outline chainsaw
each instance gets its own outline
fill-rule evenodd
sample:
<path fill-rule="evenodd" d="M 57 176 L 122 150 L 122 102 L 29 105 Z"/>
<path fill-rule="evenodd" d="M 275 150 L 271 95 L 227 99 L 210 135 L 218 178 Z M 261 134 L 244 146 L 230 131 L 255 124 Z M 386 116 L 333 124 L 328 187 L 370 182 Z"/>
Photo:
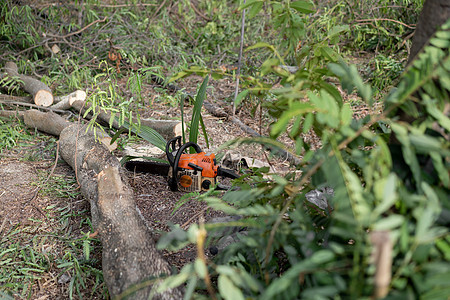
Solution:
<path fill-rule="evenodd" d="M 193 192 L 197 192 L 209 190 L 213 185 L 218 189 L 228 189 L 218 183 L 217 177 L 227 177 L 233 179 L 241 177 L 233 171 L 217 165 L 215 154 L 206 154 L 196 143 L 190 142 L 183 144 L 181 142 L 181 135 L 169 141 L 166 145 L 165 151 L 169 164 L 150 161 L 130 161 L 126 162 L 125 167 L 130 170 L 148 172 L 155 174 L 164 175 L 168 177 L 168 185 L 172 191 Z M 192 147 L 196 153 L 188 154 L 183 152 Z"/>

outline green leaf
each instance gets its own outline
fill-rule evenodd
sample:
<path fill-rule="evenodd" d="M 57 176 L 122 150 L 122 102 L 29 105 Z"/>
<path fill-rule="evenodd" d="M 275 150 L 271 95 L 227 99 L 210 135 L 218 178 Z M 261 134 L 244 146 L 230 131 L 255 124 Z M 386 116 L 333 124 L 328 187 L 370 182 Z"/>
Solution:
<path fill-rule="evenodd" d="M 308 1 L 296 1 L 290 3 L 290 7 L 296 10 L 301 13 L 308 14 L 312 13 L 315 11 L 312 3 Z"/>
<path fill-rule="evenodd" d="M 261 74 L 264 75 L 268 74 L 273 71 L 273 67 L 276 66 L 278 66 L 280 64 L 280 60 L 276 58 L 270 58 L 265 61 L 264 62 L 261 66 Z"/>
<path fill-rule="evenodd" d="M 424 102 L 426 106 L 427 112 L 431 115 L 437 120 L 440 125 L 448 131 L 450 131 L 450 119 L 441 111 L 437 108 L 437 104 L 432 101 L 432 100 L 428 98 L 429 99 L 424 99 Z"/>
<path fill-rule="evenodd" d="M 241 290 L 237 287 L 235 285 L 231 279 L 227 276 L 223 274 L 220 274 L 218 278 L 218 285 L 219 291 L 222 296 L 226 300 L 243 300 L 245 299 L 243 294 Z"/>
<path fill-rule="evenodd" d="M 278 295 L 289 289 L 292 284 L 298 284 L 298 278 L 299 274 L 306 272 L 315 270 L 319 264 L 321 265 L 333 260 L 335 255 L 329 250 L 319 250 L 314 253 L 311 257 L 305 259 L 298 263 L 294 265 L 277 279 L 272 280 L 268 287 L 259 299 L 266 300 L 277 299 L 277 295 Z"/>
<path fill-rule="evenodd" d="M 443 159 L 439 153 L 434 151 L 433 151 L 429 153 L 431 158 L 432 158 L 434 168 L 438 174 L 439 179 L 443 182 L 443 186 L 448 187 L 450 186 L 450 181 L 449 174 L 448 170 L 444 164 Z"/>
<path fill-rule="evenodd" d="M 304 102 L 294 102 L 290 107 L 289 109 L 283 112 L 283 113 L 276 123 L 272 126 L 271 131 L 271 135 L 273 136 L 277 136 L 286 130 L 287 127 L 290 120 L 295 117 L 309 112 L 312 112 L 316 109 L 311 104 Z"/>
<path fill-rule="evenodd" d="M 409 136 L 410 142 L 415 148 L 418 153 L 429 153 L 430 151 L 434 151 L 439 152 L 442 150 L 442 146 L 441 142 L 437 139 L 428 135 L 422 134 L 421 135 L 417 134 L 410 134 Z"/>
<path fill-rule="evenodd" d="M 263 6 L 264 1 L 257 1 L 259 2 L 255 2 L 251 7 L 248 13 L 248 18 L 251 19 L 257 15 L 261 10 Z"/>
<path fill-rule="evenodd" d="M 377 198 L 381 198 L 381 202 L 376 206 L 373 212 L 374 216 L 378 216 L 384 213 L 391 207 L 392 207 L 398 198 L 396 191 L 397 182 L 397 178 L 395 174 L 391 173 L 386 179 L 380 180 L 375 183 L 374 187 Z"/>
<path fill-rule="evenodd" d="M 199 89 L 195 98 L 195 101 L 192 113 L 192 117 L 190 125 L 190 129 L 189 140 L 190 142 L 197 143 L 199 131 L 199 124 L 201 115 L 201 111 L 203 104 L 204 100 L 206 97 L 206 90 L 208 82 L 209 77 L 207 76 L 206 75 Z M 192 154 L 193 152 L 194 154 L 195 150 L 191 148 L 190 150 Z"/>
<path fill-rule="evenodd" d="M 244 90 L 239 93 L 234 101 L 235 105 L 235 107 L 238 107 L 242 101 L 247 96 L 249 92 L 249 90 L 247 89 L 245 90 Z"/>
<path fill-rule="evenodd" d="M 329 39 L 333 39 L 333 37 L 334 37 L 341 34 L 343 31 L 347 31 L 349 30 L 349 26 L 347 25 L 335 25 L 337 26 L 333 26 L 328 32 L 327 38 Z"/>
<path fill-rule="evenodd" d="M 349 103 L 344 103 L 344 105 L 342 106 L 340 118 L 341 120 L 341 125 L 345 126 L 350 125 L 353 116 L 353 112 Z"/>
<path fill-rule="evenodd" d="M 170 276 L 161 282 L 162 283 L 157 286 L 157 292 L 161 293 L 162 292 L 172 288 L 178 287 L 192 277 L 192 266 L 188 265 L 186 265 L 178 274 L 171 276 Z"/>
<path fill-rule="evenodd" d="M 276 50 L 274 46 L 270 44 L 263 42 L 259 42 L 249 47 L 247 47 L 245 51 L 248 51 L 260 48 L 267 48 L 273 52 L 276 52 Z"/>
<path fill-rule="evenodd" d="M 261 2 L 261 0 L 248 0 L 239 7 L 239 10 L 242 10 L 247 8 L 253 5 L 258 2 Z"/>
<path fill-rule="evenodd" d="M 450 46 L 450 41 L 446 39 L 442 39 L 434 37 L 436 38 L 430 38 L 430 44 L 439 48 L 449 48 Z"/>
<path fill-rule="evenodd" d="M 342 86 L 348 93 L 352 93 L 355 86 L 358 92 L 358 93 L 367 104 L 372 105 L 372 90 L 370 86 L 364 83 L 363 79 L 359 74 L 355 65 L 348 66 L 343 62 L 338 63 L 332 63 L 327 66 L 334 74 L 340 78 Z"/>
<path fill-rule="evenodd" d="M 331 61 L 333 62 L 337 61 L 340 57 L 336 52 L 329 47 L 327 46 L 322 46 L 324 47 L 320 47 L 321 54 L 326 58 Z"/>
<path fill-rule="evenodd" d="M 141 125 L 139 129 L 134 128 L 134 125 L 133 127 L 126 121 L 125 120 L 122 126 L 127 129 L 130 130 L 150 143 L 163 151 L 165 151 L 165 147 L 167 143 L 167 141 L 155 130 L 154 129 L 147 126 Z"/>
<path fill-rule="evenodd" d="M 180 71 L 182 72 L 179 72 L 173 76 L 168 80 L 168 84 L 169 83 L 173 82 L 181 78 L 183 78 L 191 74 L 189 73 L 184 71 Z"/>
<path fill-rule="evenodd" d="M 398 215 L 394 214 L 384 218 L 382 218 L 376 222 L 373 226 L 373 230 L 383 231 L 384 230 L 391 230 L 399 227 L 404 223 L 405 219 L 402 215 Z"/>
<path fill-rule="evenodd" d="M 200 278 L 205 278 L 205 277 L 207 273 L 207 268 L 204 262 L 199 258 L 197 258 L 194 263 L 194 268 L 197 274 Z"/>
<path fill-rule="evenodd" d="M 183 300 L 188 300 L 192 299 L 192 296 L 197 285 L 197 281 L 198 281 L 197 277 L 193 276 L 192 277 L 188 282 L 184 293 Z"/>

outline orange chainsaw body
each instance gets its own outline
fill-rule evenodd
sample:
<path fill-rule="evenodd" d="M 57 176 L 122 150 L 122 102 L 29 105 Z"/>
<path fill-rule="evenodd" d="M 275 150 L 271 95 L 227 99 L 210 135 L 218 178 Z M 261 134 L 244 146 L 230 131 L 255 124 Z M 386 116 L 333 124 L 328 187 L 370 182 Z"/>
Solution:
<path fill-rule="evenodd" d="M 190 154 L 182 154 L 179 161 L 178 166 L 177 183 L 179 191 L 190 192 L 204 190 L 208 190 L 211 185 L 216 184 L 216 180 L 218 167 L 215 163 L 215 155 L 213 154 L 206 155 L 205 151 L 200 153 Z"/>
<path fill-rule="evenodd" d="M 181 155 L 178 165 L 179 168 L 195 170 L 187 164 L 191 163 L 198 166 L 202 168 L 201 175 L 202 173 L 202 177 L 206 177 L 213 178 L 217 176 L 217 171 L 218 167 L 215 163 L 215 154 L 211 154 L 207 155 L 203 152 L 192 154 L 185 154 Z"/>

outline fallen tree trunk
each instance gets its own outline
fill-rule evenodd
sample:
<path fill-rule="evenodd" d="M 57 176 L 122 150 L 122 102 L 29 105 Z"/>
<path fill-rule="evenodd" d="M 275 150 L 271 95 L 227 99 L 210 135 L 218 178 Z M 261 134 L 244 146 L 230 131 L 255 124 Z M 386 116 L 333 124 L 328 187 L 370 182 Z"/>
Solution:
<path fill-rule="evenodd" d="M 46 133 L 56 136 L 59 136 L 62 130 L 74 123 L 67 121 L 56 113 L 50 112 L 43 113 L 43 112 L 36 110 L 28 110 L 23 113 L 24 118 L 24 122 L 28 127 L 35 128 Z"/>
<path fill-rule="evenodd" d="M 22 82 L 22 86 L 24 90 L 32 95 L 34 103 L 37 105 L 46 107 L 51 105 L 53 102 L 53 96 L 52 92 L 49 87 L 42 82 L 32 77 L 18 73 L 18 69 L 17 65 L 13 62 L 7 62 L 5 65 L 5 70 L 9 77 L 15 77 L 19 78 Z"/>
<path fill-rule="evenodd" d="M 66 120 L 57 114 L 50 111 L 45 113 L 37 110 L 27 110 L 22 114 L 25 125 L 29 127 L 37 129 L 46 133 L 51 134 L 55 136 L 59 136 L 63 129 L 73 124 L 73 123 Z M 95 136 L 96 140 L 100 142 L 111 152 L 117 148 L 117 142 L 111 143 L 112 138 L 102 131 L 98 130 L 94 132 L 91 128 L 89 132 Z"/>
<path fill-rule="evenodd" d="M 9 117 L 14 117 L 22 121 L 23 121 L 24 113 L 24 111 L 20 111 L 6 110 L 0 110 L 0 117 L 11 118 Z"/>
<path fill-rule="evenodd" d="M 181 121 L 175 120 L 160 120 L 144 119 L 140 119 L 141 125 L 147 126 L 154 129 L 159 133 L 167 140 L 169 140 L 177 136 L 182 136 L 182 125 Z M 91 107 L 91 103 L 86 103 L 83 101 L 75 101 L 72 103 L 72 107 L 79 112 L 83 114 Z M 97 120 L 100 120 L 104 125 L 109 126 L 110 121 L 111 117 L 111 113 L 106 111 L 101 110 L 97 116 Z M 117 120 L 114 120 L 111 125 L 114 129 L 121 129 Z M 132 122 L 137 122 L 137 120 L 133 118 Z M 92 114 L 86 117 L 92 118 Z"/>
<path fill-rule="evenodd" d="M 103 248 L 102 257 L 102 266 L 105 280 L 112 299 L 148 279 L 170 274 L 169 266 L 155 248 L 155 242 L 152 234 L 145 224 L 137 209 L 131 188 L 123 178 L 118 160 L 114 157 L 100 144 L 96 142 L 94 136 L 85 130 L 84 126 L 71 125 L 62 131 L 60 137 L 60 150 L 62 158 L 77 172 L 83 195 L 90 200 L 93 225 L 98 231 Z M 182 299 L 182 294 L 179 289 L 173 289 L 154 296 L 154 299 Z M 135 293 L 131 299 L 148 299 L 152 285 L 148 285 Z"/>
<path fill-rule="evenodd" d="M 157 251 L 152 233 L 146 225 L 136 205 L 131 188 L 123 176 L 119 162 L 102 143 L 98 142 L 92 131 L 87 129 L 86 125 L 74 124 L 51 112 L 46 113 L 31 110 L 24 112 L 25 123 L 39 130 L 60 136 L 60 149 L 61 157 L 74 169 L 84 197 L 90 202 L 93 227 L 98 231 L 100 240 L 102 244 L 102 262 L 103 276 L 107 285 L 111 298 L 124 294 L 131 295 L 126 299 L 148 299 L 154 286 L 158 285 L 158 277 L 171 274 L 169 265 Z M 153 299 L 182 299 L 182 293 L 180 289 L 173 289 L 154 295 Z"/>

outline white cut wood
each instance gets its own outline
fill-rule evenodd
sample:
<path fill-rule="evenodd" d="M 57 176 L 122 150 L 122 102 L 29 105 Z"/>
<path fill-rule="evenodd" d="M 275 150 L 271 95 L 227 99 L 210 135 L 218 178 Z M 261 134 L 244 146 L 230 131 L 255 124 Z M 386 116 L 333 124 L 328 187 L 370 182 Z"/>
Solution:
<path fill-rule="evenodd" d="M 18 73 L 18 69 L 17 65 L 13 62 L 7 62 L 5 65 L 5 70 L 9 77 L 16 77 L 22 82 L 22 86 L 25 91 L 29 93 L 33 96 L 33 100 L 36 105 L 47 107 L 53 104 L 53 95 L 51 89 L 44 83 L 32 77 Z"/>
<path fill-rule="evenodd" d="M 66 110 L 71 108 L 73 103 L 76 101 L 85 101 L 87 96 L 86 92 L 82 90 L 78 90 L 74 92 L 64 96 L 56 97 L 54 99 L 55 104 L 52 105 L 52 108 Z"/>

